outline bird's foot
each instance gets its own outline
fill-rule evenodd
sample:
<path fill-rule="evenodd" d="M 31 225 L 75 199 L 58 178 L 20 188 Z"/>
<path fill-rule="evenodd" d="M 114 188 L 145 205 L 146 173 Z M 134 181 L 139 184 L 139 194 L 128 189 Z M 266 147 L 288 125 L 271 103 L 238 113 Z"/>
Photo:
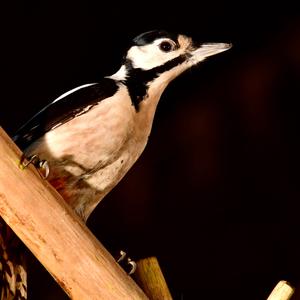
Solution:
<path fill-rule="evenodd" d="M 135 272 L 136 268 L 136 262 L 134 261 L 129 257 L 128 257 L 126 252 L 122 250 L 121 250 L 119 255 L 121 256 L 117 259 L 116 260 L 119 264 L 125 271 L 128 275 L 132 275 Z"/>
<path fill-rule="evenodd" d="M 37 169 L 42 178 L 45 179 L 48 177 L 50 170 L 49 164 L 48 164 L 47 160 L 41 160 L 38 155 L 32 155 L 28 157 L 27 157 L 23 155 L 20 162 L 20 167 L 23 169 L 27 168 L 30 164 L 33 164 Z"/>

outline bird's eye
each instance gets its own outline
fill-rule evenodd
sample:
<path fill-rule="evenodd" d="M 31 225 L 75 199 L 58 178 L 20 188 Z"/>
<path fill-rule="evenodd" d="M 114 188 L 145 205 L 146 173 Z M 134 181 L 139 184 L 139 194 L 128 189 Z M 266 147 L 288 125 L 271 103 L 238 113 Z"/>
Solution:
<path fill-rule="evenodd" d="M 173 50 L 174 50 L 175 46 L 174 44 L 168 41 L 163 41 L 163 42 L 159 44 L 159 47 L 161 51 L 165 52 L 169 52 Z"/>

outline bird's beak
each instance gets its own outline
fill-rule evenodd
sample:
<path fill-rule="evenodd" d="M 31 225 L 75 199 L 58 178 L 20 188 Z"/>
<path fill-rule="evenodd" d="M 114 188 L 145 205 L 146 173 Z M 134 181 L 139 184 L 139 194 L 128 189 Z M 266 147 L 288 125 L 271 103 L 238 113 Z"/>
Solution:
<path fill-rule="evenodd" d="M 223 52 L 229 50 L 232 46 L 232 44 L 226 43 L 204 43 L 197 47 L 196 45 L 195 49 L 191 53 L 194 59 L 198 61 L 201 61 L 207 57 Z"/>

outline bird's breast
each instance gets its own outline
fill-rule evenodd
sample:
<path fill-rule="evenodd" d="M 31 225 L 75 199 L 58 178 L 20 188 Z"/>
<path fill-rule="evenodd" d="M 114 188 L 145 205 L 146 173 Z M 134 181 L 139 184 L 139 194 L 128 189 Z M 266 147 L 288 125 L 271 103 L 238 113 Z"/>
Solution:
<path fill-rule="evenodd" d="M 141 154 L 145 147 L 150 133 L 155 110 L 150 101 L 144 103 L 139 112 L 135 109 L 126 88 L 122 87 L 115 95 L 100 102 L 88 111 L 49 131 L 26 150 L 26 155 L 37 154 L 40 158 L 48 161 L 50 168 L 49 180 L 69 204 L 77 211 L 79 215 L 86 219 L 97 204 L 124 176 Z"/>
<path fill-rule="evenodd" d="M 50 176 L 55 177 L 70 175 L 70 178 L 80 178 L 92 185 L 102 190 L 116 181 L 120 180 L 141 154 L 147 142 L 149 131 L 152 124 L 147 125 L 148 120 L 144 120 L 143 124 L 137 123 L 136 112 L 126 88 L 120 88 L 118 92 L 113 96 L 102 101 L 84 114 L 79 115 L 71 120 L 47 132 L 45 136 L 32 145 L 26 152 L 29 154 L 38 154 L 40 158 L 48 160 L 51 170 Z M 141 126 L 145 127 L 141 131 Z"/>

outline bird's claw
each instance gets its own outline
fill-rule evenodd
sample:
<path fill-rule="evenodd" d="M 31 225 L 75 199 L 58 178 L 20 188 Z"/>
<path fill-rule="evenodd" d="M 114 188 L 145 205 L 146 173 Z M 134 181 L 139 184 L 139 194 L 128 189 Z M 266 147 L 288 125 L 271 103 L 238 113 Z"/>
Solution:
<path fill-rule="evenodd" d="M 134 261 L 129 257 L 127 257 L 127 253 L 125 251 L 121 250 L 120 253 L 120 257 L 116 260 L 123 268 L 127 273 L 128 275 L 132 275 L 136 270 L 137 266 L 135 261 Z"/>
<path fill-rule="evenodd" d="M 119 263 L 125 259 L 126 255 L 127 255 L 125 251 L 121 250 L 120 251 L 120 257 L 116 260 L 118 264 Z"/>
<path fill-rule="evenodd" d="M 130 267 L 131 265 L 130 271 L 129 269 L 128 275 L 132 275 L 136 270 L 137 266 L 135 261 L 134 261 L 129 258 L 127 258 L 127 263 Z"/>
<path fill-rule="evenodd" d="M 45 179 L 48 177 L 50 170 L 49 164 L 48 164 L 47 160 L 40 160 L 39 156 L 37 155 L 32 155 L 28 157 L 24 156 L 22 156 L 20 163 L 21 168 L 23 169 L 27 168 L 30 164 L 33 164 L 37 169 L 42 178 Z"/>

